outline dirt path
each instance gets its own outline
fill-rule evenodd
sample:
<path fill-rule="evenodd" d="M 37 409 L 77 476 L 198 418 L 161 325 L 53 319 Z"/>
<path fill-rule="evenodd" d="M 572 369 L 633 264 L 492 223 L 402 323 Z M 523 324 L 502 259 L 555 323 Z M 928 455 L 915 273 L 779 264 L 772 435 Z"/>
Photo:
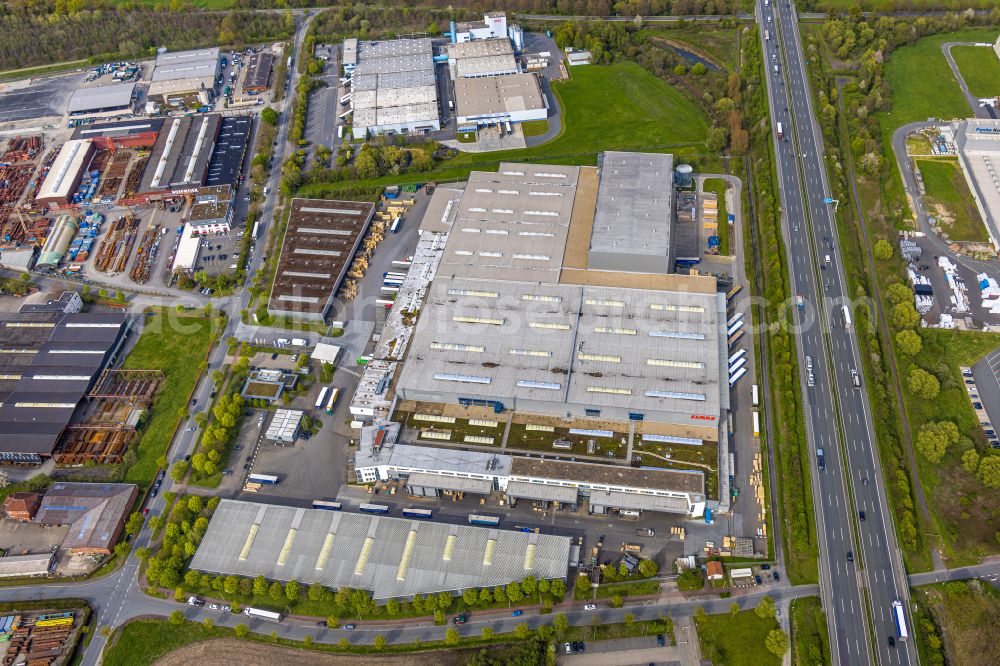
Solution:
<path fill-rule="evenodd" d="M 282 647 L 233 639 L 215 639 L 201 642 L 186 646 L 172 652 L 157 660 L 153 666 L 203 666 L 208 663 L 217 666 L 272 666 L 277 663 L 286 666 L 381 666 L 385 665 L 430 666 L 458 666 L 467 662 L 477 649 L 452 651 L 440 650 L 425 653 L 393 655 L 345 655 Z"/>

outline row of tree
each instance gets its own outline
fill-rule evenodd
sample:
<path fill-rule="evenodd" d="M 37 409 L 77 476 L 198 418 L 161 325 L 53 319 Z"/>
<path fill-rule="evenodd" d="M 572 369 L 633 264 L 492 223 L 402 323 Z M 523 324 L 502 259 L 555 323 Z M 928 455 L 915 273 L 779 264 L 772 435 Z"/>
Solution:
<path fill-rule="evenodd" d="M 291 32 L 282 13 L 231 12 L 227 13 L 182 12 L 172 14 L 167 21 L 160 12 L 141 8 L 133 10 L 119 9 L 84 11 L 62 14 L 46 14 L 15 11 L 0 14 L 0 69 L 11 69 L 91 58 L 96 62 L 116 58 L 137 58 L 154 56 L 157 47 L 165 46 L 177 50 L 211 44 L 233 44 L 275 40 L 288 37 Z"/>

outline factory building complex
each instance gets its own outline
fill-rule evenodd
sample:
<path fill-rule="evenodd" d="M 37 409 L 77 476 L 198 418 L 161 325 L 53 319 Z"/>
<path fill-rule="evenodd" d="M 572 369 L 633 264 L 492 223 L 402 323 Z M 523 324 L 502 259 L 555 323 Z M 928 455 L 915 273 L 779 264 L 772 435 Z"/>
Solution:
<path fill-rule="evenodd" d="M 451 24 L 449 43 L 438 44 L 431 38 L 366 41 L 353 38 L 344 40 L 342 66 L 349 92 L 341 99 L 342 105 L 351 105 L 341 116 L 352 116 L 352 130 L 355 140 L 374 135 L 428 133 L 442 129 L 443 101 L 439 97 L 439 86 L 445 85 L 436 74 L 436 65 L 447 65 L 449 78 L 455 88 L 455 100 L 447 102 L 462 127 L 496 124 L 500 122 L 516 123 L 547 118 L 548 104 L 535 73 L 523 73 L 517 57 L 523 46 L 523 31 L 517 25 L 508 28 L 505 15 L 501 12 L 486 14 L 481 22 Z"/>
<path fill-rule="evenodd" d="M 714 276 L 678 274 L 673 263 L 673 173 L 671 155 L 605 152 L 598 168 L 502 163 L 497 172 L 473 172 L 463 191 L 438 189 L 427 210 L 421 243 L 432 238 L 442 246 L 419 271 L 430 283 L 420 287 L 422 301 L 412 302 L 405 281 L 397 300 L 420 314 L 405 343 L 379 346 L 369 370 L 378 382 L 363 384 L 351 413 L 372 423 L 363 430 L 355 468 L 359 482 L 404 478 L 414 494 L 505 492 L 509 500 L 551 501 L 574 507 L 586 501 L 591 513 L 649 510 L 700 516 L 706 510 L 706 471 L 698 466 L 629 467 L 618 461 L 620 446 L 660 445 L 718 453 L 718 467 L 707 472 L 723 478 L 728 467 L 725 424 L 729 408 L 726 303 Z M 504 455 L 487 450 L 498 442 L 495 437 L 475 435 L 457 441 L 484 447 L 467 452 L 436 446 L 435 441 L 453 441 L 450 428 L 459 422 L 488 429 L 506 426 Z M 524 457 L 510 438 L 514 432 L 549 438 L 548 455 Z"/>

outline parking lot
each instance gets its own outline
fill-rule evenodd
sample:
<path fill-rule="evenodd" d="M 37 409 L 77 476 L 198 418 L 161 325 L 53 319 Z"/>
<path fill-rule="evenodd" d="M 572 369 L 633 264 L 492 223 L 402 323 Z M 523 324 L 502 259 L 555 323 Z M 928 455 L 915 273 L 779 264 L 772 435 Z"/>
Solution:
<path fill-rule="evenodd" d="M 962 376 L 965 387 L 984 433 L 990 446 L 995 449 L 1000 449 L 1000 438 L 998 438 L 994 424 L 1000 423 L 1000 350 L 994 350 L 971 368 L 961 367 Z"/>

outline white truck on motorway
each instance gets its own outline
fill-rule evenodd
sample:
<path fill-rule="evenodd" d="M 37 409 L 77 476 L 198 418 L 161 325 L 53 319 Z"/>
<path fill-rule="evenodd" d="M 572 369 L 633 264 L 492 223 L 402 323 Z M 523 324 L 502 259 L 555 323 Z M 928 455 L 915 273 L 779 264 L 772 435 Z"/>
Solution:
<path fill-rule="evenodd" d="M 851 320 L 850 307 L 847 305 L 843 305 L 842 308 L 844 323 L 844 328 L 851 328 Z"/>

